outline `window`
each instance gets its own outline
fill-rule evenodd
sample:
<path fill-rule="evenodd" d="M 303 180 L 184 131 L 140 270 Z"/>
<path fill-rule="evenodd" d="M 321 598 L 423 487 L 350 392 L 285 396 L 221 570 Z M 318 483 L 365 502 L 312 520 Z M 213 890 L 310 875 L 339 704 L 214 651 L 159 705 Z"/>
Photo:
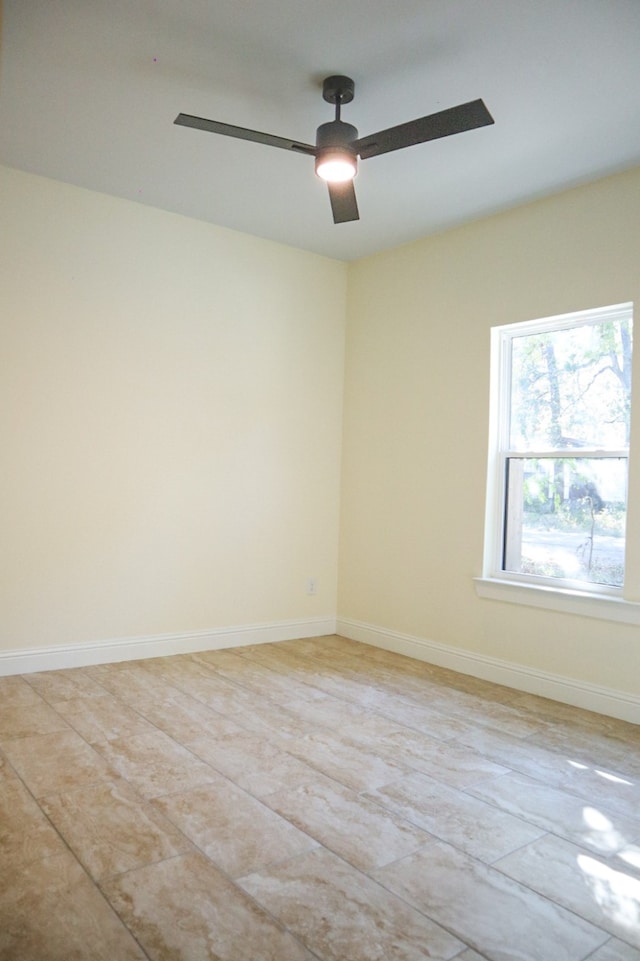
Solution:
<path fill-rule="evenodd" d="M 628 304 L 495 328 L 492 332 L 492 406 L 485 565 L 485 577 L 592 593 L 620 595 L 624 580 L 631 383 L 632 305 Z"/>

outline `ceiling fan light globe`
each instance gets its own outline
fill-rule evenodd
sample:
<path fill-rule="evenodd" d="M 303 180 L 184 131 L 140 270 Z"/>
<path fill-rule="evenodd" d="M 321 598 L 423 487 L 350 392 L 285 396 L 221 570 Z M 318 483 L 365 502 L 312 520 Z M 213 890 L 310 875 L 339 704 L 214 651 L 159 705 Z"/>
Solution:
<path fill-rule="evenodd" d="M 328 182 L 336 183 L 349 181 L 355 177 L 357 170 L 357 162 L 355 157 L 341 152 L 330 152 L 318 157 L 316 161 L 316 174 L 322 179 Z"/>

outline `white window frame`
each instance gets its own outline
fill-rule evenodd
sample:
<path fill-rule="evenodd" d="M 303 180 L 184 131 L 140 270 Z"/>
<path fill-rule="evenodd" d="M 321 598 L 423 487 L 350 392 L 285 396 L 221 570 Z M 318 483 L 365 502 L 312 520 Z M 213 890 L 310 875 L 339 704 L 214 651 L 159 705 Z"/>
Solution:
<path fill-rule="evenodd" d="M 514 573 L 503 570 L 506 500 L 506 468 L 509 458 L 532 457 L 577 457 L 576 448 L 528 451 L 514 451 L 509 448 L 509 424 L 511 397 L 512 342 L 517 337 L 624 319 L 631 320 L 633 315 L 633 303 L 617 305 L 495 327 L 491 331 L 491 378 L 489 446 L 483 577 L 475 579 L 478 594 L 483 597 L 568 611 L 640 624 L 640 604 L 624 601 L 623 588 L 566 579 Z M 629 458 L 629 449 L 619 450 L 579 448 L 579 458 Z"/>

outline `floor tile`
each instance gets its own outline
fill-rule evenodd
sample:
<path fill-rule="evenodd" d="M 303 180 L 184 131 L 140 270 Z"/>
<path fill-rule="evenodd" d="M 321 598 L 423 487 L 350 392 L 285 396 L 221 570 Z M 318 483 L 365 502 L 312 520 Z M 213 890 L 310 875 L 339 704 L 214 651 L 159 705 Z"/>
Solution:
<path fill-rule="evenodd" d="M 27 683 L 49 703 L 54 705 L 58 702 L 80 697 L 101 696 L 106 693 L 105 689 L 89 674 L 79 667 L 74 669 L 62 669 L 53 671 L 32 673 L 24 676 Z"/>
<path fill-rule="evenodd" d="M 228 668 L 232 671 L 236 668 L 243 669 L 243 663 L 246 670 L 251 670 L 251 665 L 244 661 L 239 657 L 237 648 L 225 648 L 194 652 L 189 655 L 190 660 L 199 663 L 203 664 L 209 669 L 217 672 L 224 668 Z"/>
<path fill-rule="evenodd" d="M 43 700 L 40 696 L 26 681 L 22 676 L 10 676 L 8 677 L 0 677 L 0 704 L 3 708 L 16 707 L 22 707 L 37 704 L 42 704 Z"/>
<path fill-rule="evenodd" d="M 153 961 L 204 961 L 209 958 L 223 961 L 314 961 L 301 945 L 200 854 L 189 854 L 136 870 L 102 884 L 102 890 Z"/>
<path fill-rule="evenodd" d="M 6 706 L 0 702 L 0 740 L 23 737 L 60 731 L 69 730 L 69 726 L 54 709 L 45 702 L 41 701 L 30 705 L 16 706 Z"/>
<path fill-rule="evenodd" d="M 203 678 L 215 680 L 215 671 L 204 662 L 195 660 L 194 655 L 179 655 L 165 658 L 150 659 L 140 670 L 140 675 L 142 679 L 148 678 L 148 684 L 156 687 L 169 685 L 173 690 L 171 696 L 176 696 L 177 692 L 192 686 L 193 681 Z M 149 689 L 148 694 L 153 692 Z"/>
<path fill-rule="evenodd" d="M 403 699 L 421 707 L 427 704 L 429 709 L 465 724 L 472 715 L 475 723 L 498 730 L 509 730 L 512 735 L 521 738 L 527 737 L 542 730 L 547 726 L 545 721 L 496 698 L 496 685 L 486 685 L 489 695 L 474 693 L 474 688 L 486 684 L 475 679 L 467 679 L 470 683 L 444 686 L 441 678 L 412 673 L 407 677 L 405 671 L 395 668 L 388 672 L 385 686 L 390 693 L 395 691 Z M 384 674 L 379 674 L 377 678 L 379 683 L 385 684 Z M 457 678 L 465 680 L 463 675 L 452 675 Z"/>
<path fill-rule="evenodd" d="M 437 710 L 439 706 L 448 713 L 464 720 L 473 715 L 475 723 L 500 731 L 508 730 L 512 737 L 525 738 L 546 730 L 547 726 L 546 722 L 508 704 L 501 703 L 493 698 L 485 698 L 465 692 L 458 692 L 455 697 L 440 689 L 437 696 L 433 698 L 433 705 Z"/>
<path fill-rule="evenodd" d="M 509 768 L 491 761 L 472 749 L 450 741 L 444 741 L 416 731 L 405 729 L 381 737 L 379 741 L 380 749 L 395 757 L 403 765 L 431 776 L 453 787 L 464 788 L 474 785 L 508 772 Z"/>
<path fill-rule="evenodd" d="M 431 839 L 431 835 L 335 782 L 318 774 L 296 788 L 287 788 L 267 796 L 265 803 L 334 852 L 364 871 L 389 863 L 412 852 Z"/>
<path fill-rule="evenodd" d="M 387 716 L 402 723 L 406 723 L 405 718 L 410 707 L 414 708 L 416 722 L 406 726 L 416 726 L 427 723 L 427 714 L 432 723 L 442 716 L 412 701 L 407 697 L 400 696 L 394 687 L 389 688 L 368 672 L 357 675 L 347 674 L 325 667 L 322 671 L 318 671 L 313 679 L 313 684 L 331 695 L 357 704 L 364 708 Z M 455 725 L 455 730 L 464 730 L 464 725 L 455 719 L 447 718 L 447 723 L 449 731 Z M 395 712 L 401 706 L 406 709 L 402 717 L 397 717 Z"/>
<path fill-rule="evenodd" d="M 200 701 L 188 694 L 177 692 L 175 696 L 160 703 L 145 703 L 142 708 L 146 719 L 175 740 L 182 744 L 206 735 L 221 737 L 231 734 L 241 733 L 244 729 L 228 718 L 212 710 Z"/>
<path fill-rule="evenodd" d="M 640 951 L 616 939 L 612 939 L 590 956 L 586 961 L 640 961 Z"/>
<path fill-rule="evenodd" d="M 287 743 L 287 751 L 299 759 L 355 791 L 368 790 L 397 779 L 407 773 L 407 768 L 363 749 L 355 750 L 337 737 L 327 732 L 323 732 L 294 739 Z"/>
<path fill-rule="evenodd" d="M 405 726 L 426 734 L 445 740 L 461 737 L 474 731 L 474 726 L 470 721 L 455 717 L 405 698 L 385 694 L 379 698 L 375 707 L 379 712 Z"/>
<path fill-rule="evenodd" d="M 523 883 L 635 947 L 640 949 L 640 856 L 635 869 L 620 857 L 603 858 L 559 838 L 547 836 L 497 862 L 494 866 L 506 875 Z"/>
<path fill-rule="evenodd" d="M 279 920 L 302 940 L 309 949 L 325 961 L 424 961 L 428 959 L 452 959 L 465 946 L 456 938 L 329 852 L 320 849 L 272 868 L 251 875 L 241 880 L 242 887 Z"/>
<path fill-rule="evenodd" d="M 109 693 L 105 692 L 103 697 L 79 697 L 56 703 L 56 710 L 81 736 L 91 744 L 96 744 L 106 740 L 154 732 L 156 728 L 137 712 Z"/>
<path fill-rule="evenodd" d="M 341 654 L 338 662 L 343 671 L 355 679 L 374 684 L 389 693 L 397 693 L 403 696 L 414 696 L 423 697 L 427 692 L 434 691 L 438 692 L 447 673 L 444 669 L 405 657 L 362 645 L 364 651 L 358 652 L 354 651 Z M 329 657 L 329 663 L 336 663 L 335 658 Z"/>
<path fill-rule="evenodd" d="M 511 769 L 544 781 L 549 779 L 555 784 L 570 773 L 572 756 L 557 752 L 532 744 L 527 740 L 513 737 L 507 731 L 500 732 L 476 725 L 458 739 L 460 743 L 475 750 L 479 753 Z"/>
<path fill-rule="evenodd" d="M 317 846 L 314 840 L 258 800 L 220 775 L 213 783 L 185 792 L 168 795 L 155 800 L 154 805 L 230 877 L 237 877 L 309 850 Z"/>
<path fill-rule="evenodd" d="M 139 662 L 140 669 L 144 672 L 152 674 L 160 678 L 164 678 L 171 682 L 171 677 L 176 676 L 183 675 L 182 667 L 193 665 L 195 657 L 194 653 L 186 653 L 182 654 L 170 655 L 161 657 L 151 658 Z M 205 652 L 203 653 L 210 654 L 215 652 Z"/>
<path fill-rule="evenodd" d="M 14 779 L 18 776 L 10 765 L 8 760 L 0 749 L 0 787 L 2 786 L 3 782 L 9 779 Z"/>
<path fill-rule="evenodd" d="M 257 645 L 248 655 L 244 650 L 238 652 L 251 660 L 264 665 L 276 672 L 282 674 L 296 682 L 338 697 L 344 696 L 348 700 L 368 706 L 374 703 L 381 692 L 372 686 L 362 684 L 342 678 L 337 672 L 328 670 L 321 662 L 286 651 L 276 651 L 277 645 Z"/>
<path fill-rule="evenodd" d="M 420 773 L 415 773 L 365 795 L 397 814 L 463 851 L 488 863 L 500 856 L 499 851 L 510 852 L 544 834 L 543 830 L 431 778 Z"/>
<path fill-rule="evenodd" d="M 425 740 L 431 742 L 434 750 L 436 745 L 445 742 L 453 745 L 454 739 L 460 731 L 466 729 L 456 720 L 433 713 L 431 730 L 428 734 L 406 725 L 384 714 L 360 708 L 362 715 L 359 722 L 348 729 L 343 728 L 340 732 L 341 736 L 347 736 L 351 740 L 355 740 L 372 746 L 377 745 L 379 751 L 394 753 L 401 744 L 406 745 L 411 755 L 420 752 L 415 750 L 418 745 L 422 746 Z"/>
<path fill-rule="evenodd" d="M 22 783 L 18 777 L 0 779 L 0 875 L 13 872 L 15 866 L 67 851 L 64 843 L 57 832 L 53 828 L 32 796 Z"/>
<path fill-rule="evenodd" d="M 21 738 L 3 742 L 2 749 L 17 772 L 36 797 L 51 793 L 70 789 L 82 785 L 112 778 L 114 772 L 104 759 L 74 731 L 68 731 Z"/>
<path fill-rule="evenodd" d="M 150 700 L 157 703 L 161 703 L 177 693 L 178 689 L 165 680 L 156 676 L 140 667 L 117 665 L 107 665 L 107 670 L 97 676 L 99 682 L 107 691 L 135 709 L 137 704 L 142 700 Z"/>
<path fill-rule="evenodd" d="M 287 704 L 287 710 L 299 719 L 300 725 L 305 727 L 309 730 L 320 728 L 326 728 L 330 730 L 355 731 L 362 723 L 366 714 L 373 718 L 379 716 L 363 711 L 362 707 L 356 704 L 342 700 L 319 690 L 314 698 L 309 698 L 303 695 L 290 697 Z"/>
<path fill-rule="evenodd" d="M 247 658 L 243 658 L 225 651 L 220 652 L 212 652 L 212 654 L 194 655 L 195 660 L 201 659 L 223 678 L 234 682 L 245 688 L 255 691 L 259 695 L 272 697 L 277 700 L 281 698 L 288 703 L 292 697 L 303 697 L 309 700 L 317 696 L 322 696 L 321 692 L 317 692 L 308 685 L 303 685 L 264 666 L 254 663 L 250 663 Z M 218 655 L 226 654 L 227 658 L 223 660 L 218 659 Z"/>
<path fill-rule="evenodd" d="M 305 732 L 309 728 L 285 708 L 281 707 L 272 700 L 265 698 L 257 698 L 253 692 L 239 689 L 232 702 L 225 709 L 226 713 L 246 729 L 266 737 L 285 738 L 294 738 Z M 238 701 L 241 696 L 242 702 Z"/>
<path fill-rule="evenodd" d="M 437 841 L 404 859 L 375 872 L 375 876 L 384 886 L 427 914 L 491 961 L 581 961 L 608 939 L 607 933 L 480 862 L 442 842 Z"/>
<path fill-rule="evenodd" d="M 610 810 L 614 810 L 627 817 L 636 818 L 640 807 L 640 779 L 627 777 L 624 773 L 587 763 L 576 756 L 570 751 L 553 751 L 513 737 L 504 733 L 500 734 L 478 726 L 474 731 L 461 737 L 460 741 L 488 757 L 512 769 L 589 800 L 594 804 L 602 804 Z"/>
<path fill-rule="evenodd" d="M 581 763 L 569 757 L 569 763 L 556 777 L 550 776 L 548 781 L 561 789 L 588 800 L 595 806 L 602 805 L 610 811 L 616 811 L 626 818 L 637 819 L 640 811 L 640 778 L 628 776 L 615 769 Z"/>
<path fill-rule="evenodd" d="M 189 743 L 189 749 L 221 773 L 245 790 L 257 797 L 263 797 L 284 787 L 304 784 L 313 770 L 306 764 L 259 735 L 244 732 L 240 735 L 232 735 L 220 738 L 199 738 Z"/>
<path fill-rule="evenodd" d="M 384 713 L 386 704 L 392 714 L 394 707 L 398 709 L 398 715 L 402 716 L 402 702 L 386 695 L 381 698 L 376 710 L 326 694 L 321 694 L 319 698 L 310 703 L 294 698 L 287 709 L 300 713 L 308 723 L 315 723 L 318 727 L 337 731 L 340 737 L 363 744 L 382 756 L 390 754 L 401 760 L 397 753 L 401 746 L 406 746 L 409 753 L 413 754 L 412 745 L 422 744 L 423 739 L 436 745 L 443 740 L 449 740 L 467 728 L 458 721 L 430 712 L 431 733 L 427 735 Z M 485 766 L 492 763 L 482 759 Z"/>
<path fill-rule="evenodd" d="M 58 856 L 45 858 L 8 873 L 0 872 L 0 957 L 5 961 L 117 961 L 144 961 L 145 955 L 129 932 L 72 855 L 66 852 Z"/>
<path fill-rule="evenodd" d="M 485 781 L 468 789 L 469 793 L 490 803 L 545 830 L 598 852 L 614 853 L 640 837 L 640 820 L 635 821 L 613 812 L 606 812 L 573 795 L 521 774 L 510 773 L 495 779 Z"/>
<path fill-rule="evenodd" d="M 412 729 L 417 737 L 427 737 L 452 743 L 474 729 L 474 725 L 467 720 L 443 713 L 430 706 L 396 696 L 387 696 L 378 708 L 382 714 L 391 719 L 405 729 Z"/>
<path fill-rule="evenodd" d="M 287 652 L 309 656 L 316 656 L 325 652 L 333 652 L 339 654 L 352 651 L 362 647 L 358 642 L 347 640 L 343 644 L 343 639 L 333 635 L 322 635 L 324 636 L 296 639 L 279 642 L 278 649 L 283 652 Z M 236 649 L 240 652 L 245 649 Z"/>
<path fill-rule="evenodd" d="M 580 728 L 576 729 L 565 723 L 564 725 L 547 729 L 544 736 L 531 737 L 530 744 L 551 747 L 554 751 L 567 753 L 577 760 L 583 762 L 591 767 L 611 769 L 623 775 L 640 776 L 640 733 L 636 732 L 624 738 L 607 734 L 606 729 L 599 732 L 592 728 L 585 729 Z"/>
<path fill-rule="evenodd" d="M 297 647 L 287 649 L 281 644 L 260 644 L 237 649 L 238 656 L 248 657 L 251 661 L 267 665 L 270 669 L 293 676 L 299 679 L 306 678 L 310 679 L 315 676 L 323 673 L 323 666 L 306 657 Z"/>
<path fill-rule="evenodd" d="M 511 695 L 511 704 L 516 707 L 523 707 L 526 711 L 566 730 L 579 730 L 594 733 L 598 738 L 604 735 L 628 737 L 633 737 L 637 736 L 636 726 L 628 722 L 601 714 L 582 709 L 544 697 L 512 690 Z"/>
<path fill-rule="evenodd" d="M 123 781 L 93 784 L 60 794 L 51 794 L 41 800 L 42 808 L 91 876 L 97 880 L 117 874 L 191 850 L 191 845 L 174 826 L 143 800 Z"/>
<path fill-rule="evenodd" d="M 184 682 L 190 693 L 211 709 L 226 716 L 245 729 L 263 736 L 294 736 L 299 733 L 300 727 L 295 718 L 268 698 L 256 697 L 255 693 L 239 686 L 211 672 L 199 674 L 195 673 Z"/>
<path fill-rule="evenodd" d="M 160 730 L 153 733 L 101 742 L 98 746 L 101 753 L 121 777 L 129 781 L 144 797 L 149 798 L 198 786 L 214 779 L 212 768 Z"/>

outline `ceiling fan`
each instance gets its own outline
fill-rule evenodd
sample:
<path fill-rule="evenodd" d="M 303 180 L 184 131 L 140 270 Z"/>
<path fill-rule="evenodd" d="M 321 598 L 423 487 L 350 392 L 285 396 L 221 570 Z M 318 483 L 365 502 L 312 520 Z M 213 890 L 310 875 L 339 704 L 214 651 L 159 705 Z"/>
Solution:
<path fill-rule="evenodd" d="M 355 85 L 350 77 L 336 75 L 328 77 L 323 81 L 323 99 L 335 106 L 335 120 L 320 125 L 317 129 L 315 146 L 274 135 L 181 113 L 175 118 L 175 124 L 282 148 L 315 157 L 315 169 L 318 176 L 327 181 L 334 222 L 339 223 L 359 220 L 359 215 L 353 182 L 357 169 L 358 158 L 363 159 L 495 123 L 481 98 L 359 138 L 357 128 L 341 120 L 341 107 L 353 101 Z"/>

